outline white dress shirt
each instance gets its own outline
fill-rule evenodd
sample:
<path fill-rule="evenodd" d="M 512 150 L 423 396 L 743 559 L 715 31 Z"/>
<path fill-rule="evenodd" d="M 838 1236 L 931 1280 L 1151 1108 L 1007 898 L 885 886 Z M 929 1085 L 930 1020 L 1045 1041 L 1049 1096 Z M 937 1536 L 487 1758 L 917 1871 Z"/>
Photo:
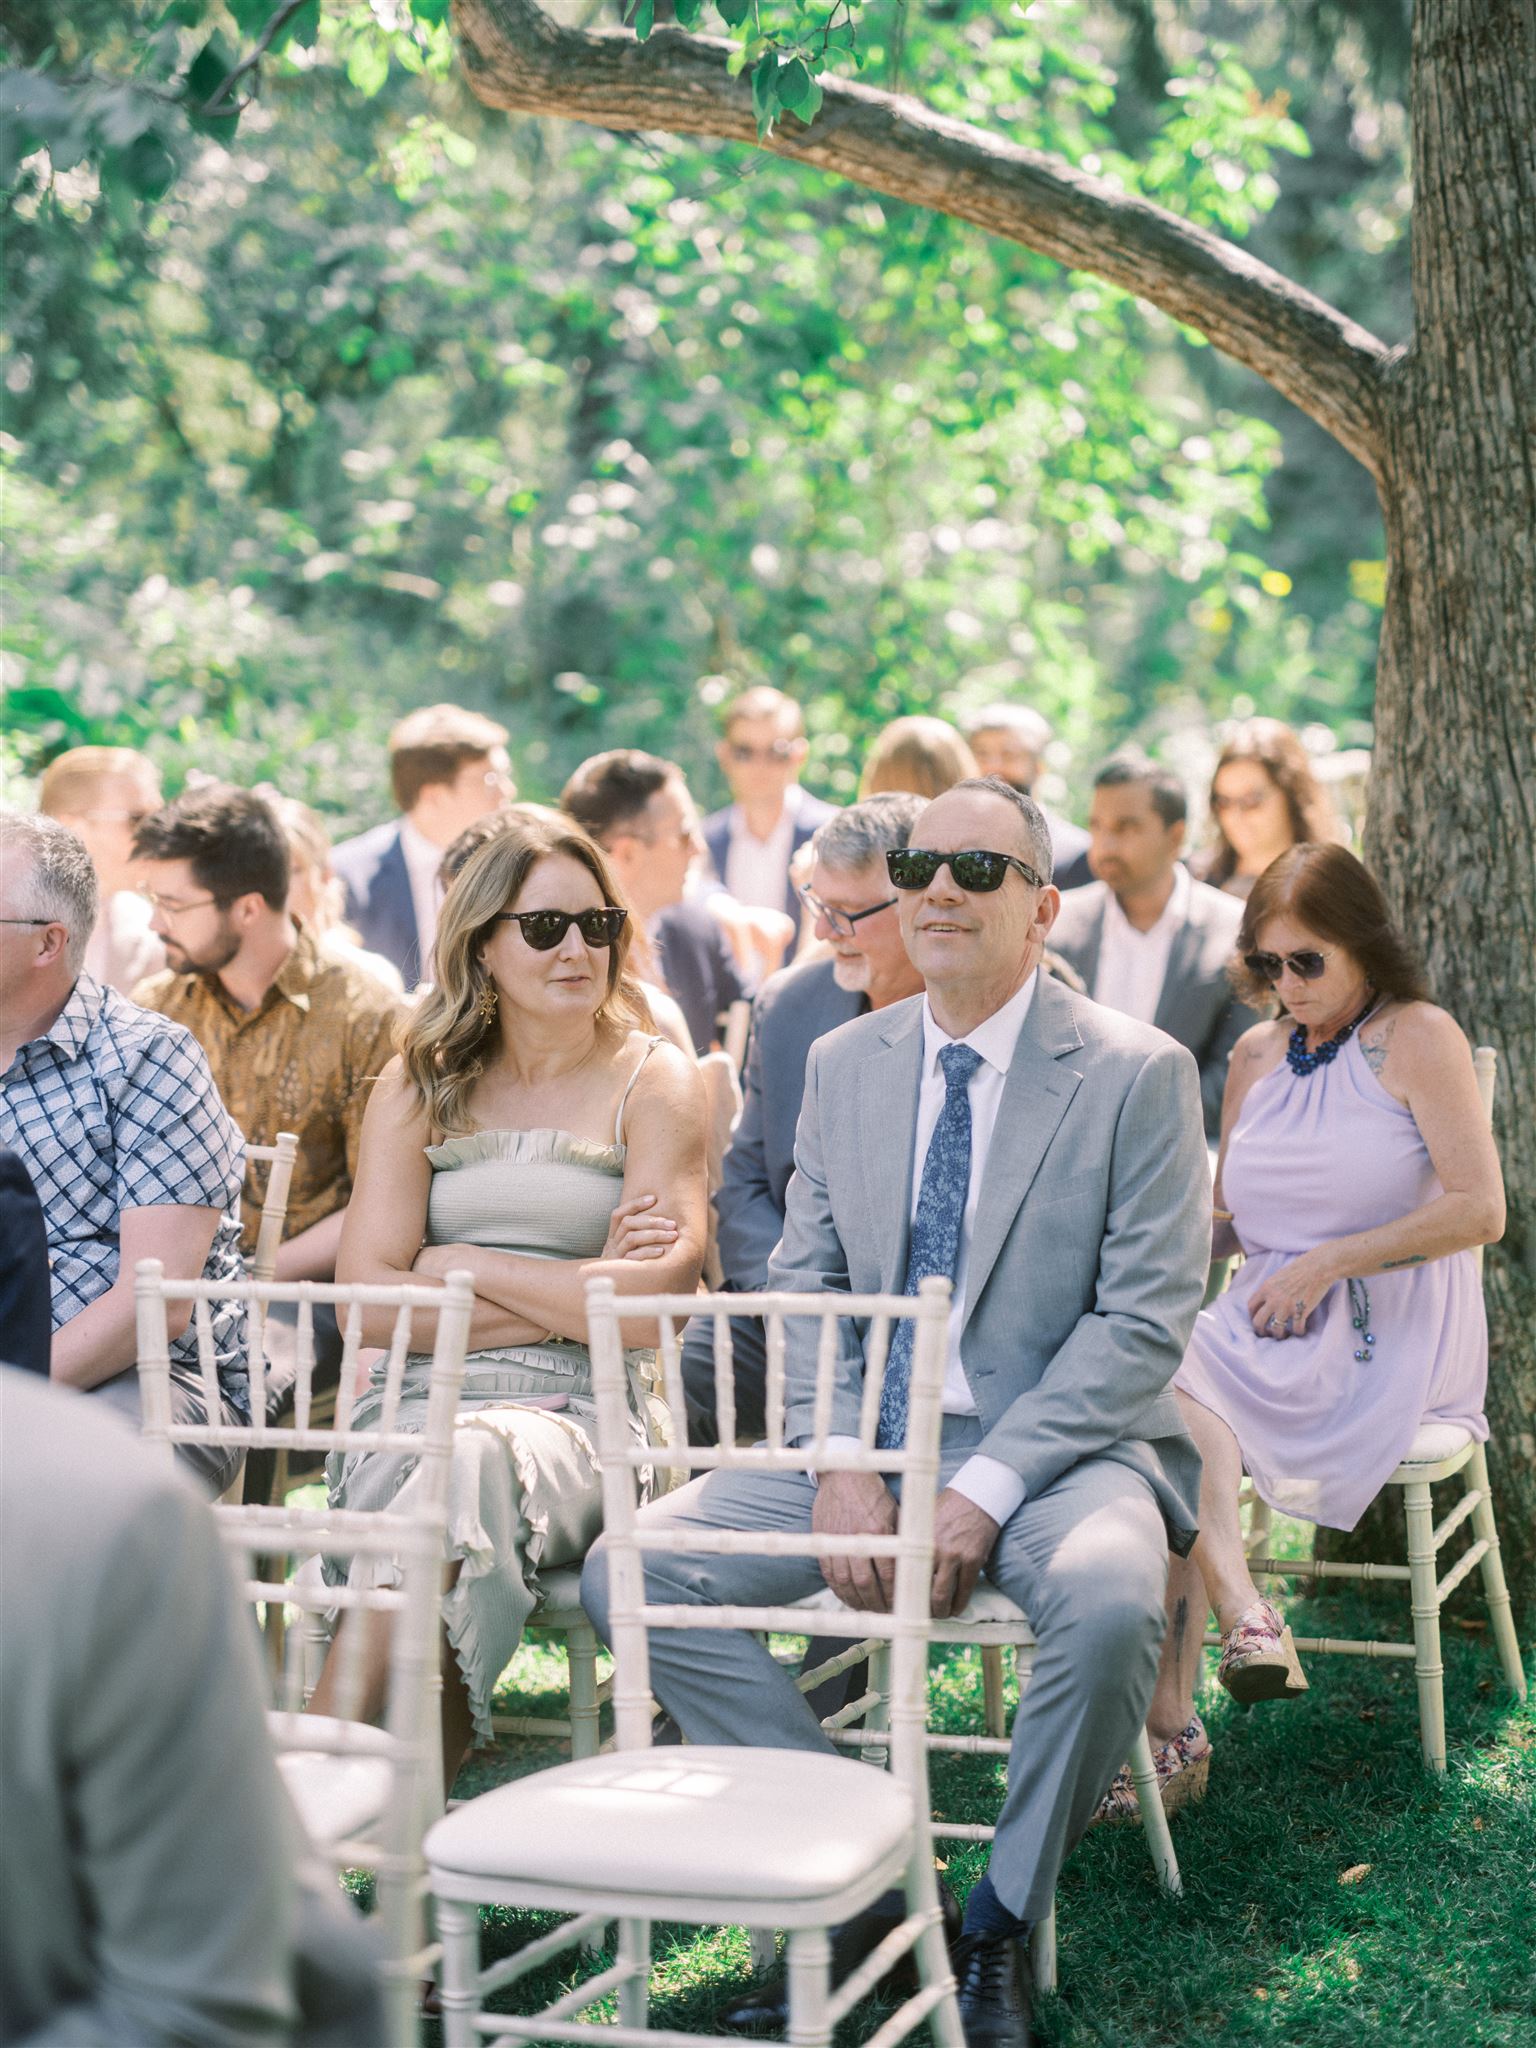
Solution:
<path fill-rule="evenodd" d="M 951 1043 L 967 1043 L 982 1059 L 967 1085 L 972 1125 L 969 1184 L 963 1215 L 949 1324 L 942 1406 L 945 1414 L 975 1416 L 977 1407 L 961 1363 L 960 1340 L 964 1320 L 970 1246 L 981 1187 L 1006 1080 L 1034 994 L 1038 969 L 1004 1005 L 959 1041 L 950 1038 L 935 1019 L 925 996 L 923 1012 L 923 1055 L 914 1141 L 910 1220 L 915 1223 L 926 1156 L 948 1090 L 939 1054 Z M 960 1468 L 949 1484 L 1002 1526 L 1023 1501 L 1026 1487 L 1016 1471 L 999 1460 L 975 1453 Z M 829 1443 L 857 1449 L 857 1439 L 829 1437 Z"/>
<path fill-rule="evenodd" d="M 795 823 L 804 793 L 796 783 L 785 792 L 783 809 L 773 830 L 765 840 L 754 836 L 739 805 L 731 808 L 726 869 L 723 879 L 726 890 L 741 904 L 783 912 L 785 908 L 787 883 Z"/>
<path fill-rule="evenodd" d="M 1190 872 L 1181 864 L 1175 864 L 1170 898 L 1156 922 L 1144 933 L 1130 923 L 1113 892 L 1107 891 L 1093 995 L 1096 1002 L 1152 1025 L 1165 981 L 1174 935 L 1187 919 L 1191 888 Z"/>
<path fill-rule="evenodd" d="M 406 818 L 402 818 L 400 843 L 408 874 L 418 941 L 420 976 L 430 981 L 433 972 L 431 958 L 442 891 L 437 876 L 445 851 L 431 842 Z"/>

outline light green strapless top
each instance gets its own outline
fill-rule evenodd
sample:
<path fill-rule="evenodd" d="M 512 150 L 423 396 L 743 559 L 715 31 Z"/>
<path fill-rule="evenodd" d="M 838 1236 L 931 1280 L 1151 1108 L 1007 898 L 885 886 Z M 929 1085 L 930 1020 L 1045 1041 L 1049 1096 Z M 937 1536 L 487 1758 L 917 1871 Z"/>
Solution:
<path fill-rule="evenodd" d="M 429 1193 L 426 1234 L 428 1243 L 464 1243 L 540 1257 L 590 1259 L 601 1256 L 621 1189 L 627 1148 L 621 1143 L 606 1145 L 556 1129 L 482 1131 L 426 1148 L 433 1175 Z"/>

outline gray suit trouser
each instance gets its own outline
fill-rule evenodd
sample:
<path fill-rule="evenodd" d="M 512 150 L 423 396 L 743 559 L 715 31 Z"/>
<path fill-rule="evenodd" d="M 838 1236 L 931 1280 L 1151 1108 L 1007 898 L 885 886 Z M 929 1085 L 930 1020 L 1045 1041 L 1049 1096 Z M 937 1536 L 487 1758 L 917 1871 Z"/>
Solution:
<path fill-rule="evenodd" d="M 1167 1554 L 1166 1529 L 1152 1489 L 1136 1470 L 1110 1459 L 1089 1459 L 1071 1468 L 1046 1491 L 1022 1504 L 1002 1529 L 986 1568 L 987 1577 L 1028 1615 L 1039 1644 L 1014 1725 L 1007 1786 L 989 1867 L 994 1888 L 1007 1909 L 1033 1923 L 1051 1909 L 1059 1871 L 1143 1724 L 1154 1686 L 1163 1629 Z M 692 1742 L 836 1751 L 787 1673 L 752 1634 L 727 1630 L 653 1631 L 649 1642 L 654 1693 Z M 655 1602 L 782 1605 L 823 1589 L 815 1559 L 657 1554 L 647 1560 L 647 1596 Z M 816 1483 L 804 1474 L 721 1472 L 707 1474 L 644 1510 L 646 1518 L 741 1530 L 804 1531 L 810 1522 Z M 601 1541 L 589 1555 L 582 1581 L 582 1602 L 600 1634 L 608 1636 L 607 1561 Z M 976 1418 L 945 1419 L 940 1484 L 947 1484 L 983 1433 Z"/>

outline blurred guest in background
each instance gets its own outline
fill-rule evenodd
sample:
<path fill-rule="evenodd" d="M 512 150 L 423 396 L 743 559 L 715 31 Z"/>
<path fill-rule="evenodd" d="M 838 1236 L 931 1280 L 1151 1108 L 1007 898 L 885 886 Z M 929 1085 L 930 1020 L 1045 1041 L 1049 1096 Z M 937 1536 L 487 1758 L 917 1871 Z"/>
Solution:
<path fill-rule="evenodd" d="M 1034 795 L 1052 730 L 1043 715 L 1023 705 L 995 704 L 967 717 L 962 727 L 976 761 L 978 775 L 997 777 L 1022 793 Z M 1093 878 L 1088 862 L 1089 837 L 1086 831 L 1043 806 L 1055 857 L 1054 886 L 1063 891 L 1085 885 Z"/>
<path fill-rule="evenodd" d="M 1299 842 L 1332 842 L 1340 837 L 1332 804 L 1317 780 L 1309 754 L 1297 735 L 1278 719 L 1258 717 L 1236 726 L 1225 739 L 1213 776 L 1209 805 L 1217 836 L 1215 846 L 1190 864 L 1194 873 L 1208 883 L 1242 899 L 1250 893 L 1258 876 L 1280 855 Z"/>
<path fill-rule="evenodd" d="M 702 902 L 684 901 L 690 870 L 703 847 L 696 807 L 678 765 L 637 749 L 618 749 L 592 756 L 576 770 L 561 793 L 561 807 L 607 854 L 623 896 L 649 941 L 661 980 L 683 1009 L 696 1053 L 704 1054 L 721 1038 L 721 1017 L 748 993 L 721 925 Z"/>
<path fill-rule="evenodd" d="M 208 1511 L 154 1448 L 79 1396 L 0 1367 L 0 1544 L 8 1561 L 0 1661 L 0 2037 L 28 2048 L 134 2048 L 186 2043 L 202 2048 L 375 2048 L 386 2036 L 372 1940 L 327 1871 L 307 1871 L 308 1851 L 276 1766 L 262 1708 L 264 1689 L 254 1634 Z"/>
<path fill-rule="evenodd" d="M 48 1377 L 50 1367 L 51 1323 L 47 1231 L 41 1205 L 24 1162 L 16 1152 L 0 1145 L 0 1361 Z"/>
<path fill-rule="evenodd" d="M 164 964 L 164 952 L 149 928 L 151 912 L 134 885 L 132 842 L 138 823 L 162 806 L 159 772 L 144 755 L 130 748 L 85 745 L 57 756 L 44 771 L 39 792 L 39 811 L 67 826 L 84 844 L 98 876 L 100 906 L 82 966 L 95 980 L 124 994 Z"/>
<path fill-rule="evenodd" d="M 1254 1585 L 1239 1526 L 1238 1488 L 1245 1469 L 1262 1499 L 1283 1513 L 1329 1527 L 1352 1529 L 1427 1422 L 1446 1423 L 1482 1441 L 1488 1348 L 1482 1289 L 1472 1249 L 1500 1238 L 1505 1210 L 1498 1153 L 1482 1107 L 1470 1049 L 1455 1020 L 1428 1001 L 1425 977 L 1370 874 L 1349 851 L 1331 843 L 1295 846 L 1260 876 L 1245 908 L 1235 975 L 1251 1004 L 1279 1003 L 1280 1015 L 1249 1030 L 1237 1049 L 1224 1103 L 1214 1251 L 1246 1253 L 1228 1289 L 1200 1314 L 1173 1388 L 1202 1460 L 1198 1539 L 1189 1558 L 1169 1559 L 1169 1626 L 1149 1722 L 1164 1783 L 1210 1752 L 1193 1698 L 1208 1607 L 1223 1636 L 1218 1679 L 1239 1702 L 1294 1698 L 1306 1685 L 1279 1611 Z"/>
<path fill-rule="evenodd" d="M 293 1131 L 300 1141 L 276 1277 L 281 1280 L 331 1280 L 356 1173 L 363 1115 L 371 1085 L 393 1054 L 393 1028 L 403 1005 L 369 971 L 324 957 L 310 931 L 288 913 L 288 843 L 270 807 L 255 793 L 214 785 L 184 796 L 141 825 L 134 844 L 155 904 L 155 928 L 163 939 L 171 966 L 138 989 L 136 1000 L 187 1027 L 204 1048 L 224 1102 L 250 1142 L 271 1146 L 280 1130 Z M 333 1309 L 316 1308 L 315 1327 L 322 1383 L 340 1361 L 341 1341 Z M 246 1254 L 254 1252 L 262 1181 L 252 1176 L 247 1189 Z M 296 1318 L 295 1304 L 275 1304 L 270 1314 L 279 1327 Z"/>
<path fill-rule="evenodd" d="M 399 970 L 407 990 L 431 976 L 430 959 L 439 899 L 436 873 L 443 851 L 466 826 L 485 813 L 500 809 L 516 795 L 503 726 L 488 718 L 447 703 L 412 711 L 394 727 L 389 739 L 391 785 L 401 817 L 335 847 L 331 862 L 346 891 L 346 914 L 366 948 L 383 954 Z"/>
<path fill-rule="evenodd" d="M 702 832 L 716 875 L 733 898 L 744 906 L 786 913 L 797 936 L 802 922 L 799 896 L 790 879 L 790 862 L 833 808 L 801 788 L 798 779 L 808 751 L 800 705 L 777 689 L 761 685 L 742 692 L 726 705 L 717 757 L 734 802 L 704 819 Z"/>
<path fill-rule="evenodd" d="M 82 842 L 53 819 L 0 816 L 0 1143 L 17 1152 L 42 1203 L 47 1229 L 52 1301 L 51 1376 L 139 1421 L 134 1269 L 139 1259 L 159 1259 L 170 1278 L 219 1281 L 243 1278 L 237 1208 L 244 1151 L 195 1038 L 181 1026 L 136 1006 L 81 971 L 97 912 L 97 879 Z M 249 1416 L 244 1307 L 213 1303 L 211 1334 L 223 1421 L 237 1425 Z M 209 1421 L 189 1303 L 170 1309 L 173 1419 L 192 1424 Z M 239 1465 L 239 1452 L 220 1447 L 183 1444 L 177 1451 L 214 1495 L 225 1490 Z"/>
<path fill-rule="evenodd" d="M 974 756 L 958 729 L 940 717 L 917 715 L 895 719 L 878 733 L 866 756 L 859 786 L 860 799 L 882 793 L 905 792 L 931 799 L 978 773 Z"/>
<path fill-rule="evenodd" d="M 1257 1017 L 1234 997 L 1227 974 L 1241 921 L 1241 904 L 1191 877 L 1181 861 L 1186 829 L 1186 795 L 1176 776 L 1141 756 L 1125 754 L 1109 760 L 1095 776 L 1090 815 L 1090 859 L 1096 881 L 1065 896 L 1051 935 L 1051 947 L 1083 977 L 1095 1000 L 1162 1029 L 1188 1048 L 1198 1061 L 1207 1135 L 1214 1141 L 1219 1129 L 1222 1095 L 1232 1046 Z"/>
<path fill-rule="evenodd" d="M 565 813 L 531 801 L 511 804 L 505 811 L 485 816 L 458 836 L 444 855 L 440 870 L 440 884 L 445 894 L 472 854 L 489 840 L 508 829 L 539 821 L 552 826 L 565 823 Z M 685 1015 L 675 999 L 655 982 L 636 978 L 657 1030 L 678 1049 L 692 1056 L 694 1051 Z"/>
<path fill-rule="evenodd" d="M 782 1233 L 786 1189 L 794 1164 L 794 1140 L 810 1046 L 827 1032 L 854 1017 L 922 992 L 922 982 L 904 947 L 884 855 L 907 844 L 924 800 L 892 792 L 832 813 L 810 841 L 814 862 L 803 900 L 825 951 L 770 978 L 754 1004 L 742 1113 L 724 1161 L 723 1181 L 715 1197 L 719 1254 L 727 1291 L 749 1293 L 767 1286 L 767 1260 Z M 761 1321 L 746 1315 L 731 1322 L 738 1428 L 760 1434 L 764 1430 L 765 1341 Z M 686 1334 L 682 1365 L 693 1442 L 717 1441 L 712 1327 L 695 1321 Z"/>
<path fill-rule="evenodd" d="M 311 807 L 262 783 L 254 791 L 267 803 L 287 839 L 290 863 L 288 912 L 309 929 L 323 957 L 366 970 L 396 997 L 404 994 L 403 979 L 395 965 L 382 954 L 364 949 L 342 920 L 346 893 L 332 866 L 333 846 L 322 818 Z"/>

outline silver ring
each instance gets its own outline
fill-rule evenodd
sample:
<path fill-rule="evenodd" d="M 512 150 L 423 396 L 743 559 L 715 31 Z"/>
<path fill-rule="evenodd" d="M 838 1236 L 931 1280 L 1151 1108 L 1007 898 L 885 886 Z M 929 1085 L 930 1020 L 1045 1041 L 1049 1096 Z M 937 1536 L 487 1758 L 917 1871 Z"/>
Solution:
<path fill-rule="evenodd" d="M 1266 1323 L 1266 1329 L 1273 1331 L 1280 1327 L 1280 1320 L 1276 1315 L 1271 1314 Z"/>

